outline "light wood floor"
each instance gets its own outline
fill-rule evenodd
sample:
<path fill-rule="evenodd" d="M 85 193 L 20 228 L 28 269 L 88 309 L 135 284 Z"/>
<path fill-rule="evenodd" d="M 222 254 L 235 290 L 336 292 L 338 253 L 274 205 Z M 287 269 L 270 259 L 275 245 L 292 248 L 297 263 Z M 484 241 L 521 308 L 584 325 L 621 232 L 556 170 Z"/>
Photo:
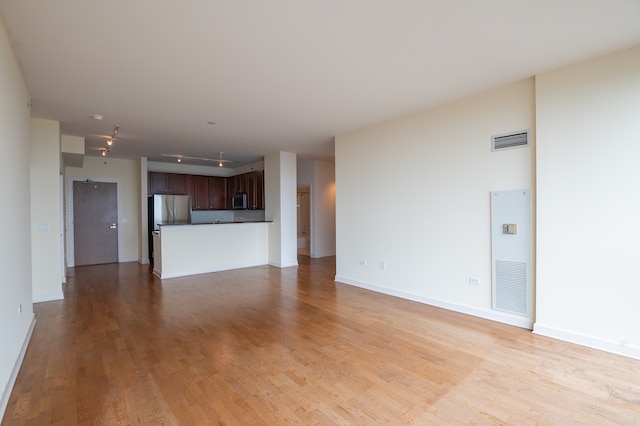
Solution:
<path fill-rule="evenodd" d="M 302 256 L 299 268 L 260 267 L 161 281 L 136 263 L 76 268 L 65 289 L 65 300 L 35 304 L 37 325 L 3 419 L 2 425 L 146 424 L 181 425 L 383 424 L 640 424 L 640 362 L 534 335 L 528 331 L 334 283 L 335 258 L 313 259 Z"/>

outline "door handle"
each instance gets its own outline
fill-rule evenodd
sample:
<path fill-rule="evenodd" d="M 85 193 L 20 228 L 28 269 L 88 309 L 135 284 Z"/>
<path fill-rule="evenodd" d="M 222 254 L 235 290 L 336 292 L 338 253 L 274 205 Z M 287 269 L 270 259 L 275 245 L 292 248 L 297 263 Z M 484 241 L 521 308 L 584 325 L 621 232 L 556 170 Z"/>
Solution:
<path fill-rule="evenodd" d="M 110 224 L 109 229 L 116 229 L 117 225 L 115 223 L 111 225 Z"/>

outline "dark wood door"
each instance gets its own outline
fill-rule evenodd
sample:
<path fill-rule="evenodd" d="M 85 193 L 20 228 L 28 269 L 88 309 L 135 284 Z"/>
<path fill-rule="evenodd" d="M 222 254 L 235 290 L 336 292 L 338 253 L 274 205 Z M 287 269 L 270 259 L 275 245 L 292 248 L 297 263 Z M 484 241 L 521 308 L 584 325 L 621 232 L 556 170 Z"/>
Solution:
<path fill-rule="evenodd" d="M 110 263 L 118 263 L 118 242 L 117 183 L 94 182 L 74 181 L 73 186 L 73 206 L 74 256 L 75 266 Z"/>

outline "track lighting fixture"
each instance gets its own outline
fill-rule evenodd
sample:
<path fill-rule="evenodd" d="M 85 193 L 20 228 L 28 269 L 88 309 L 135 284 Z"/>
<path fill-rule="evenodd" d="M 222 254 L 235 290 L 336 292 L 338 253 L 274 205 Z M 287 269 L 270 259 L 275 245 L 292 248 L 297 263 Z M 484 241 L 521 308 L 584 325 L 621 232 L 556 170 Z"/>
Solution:
<path fill-rule="evenodd" d="M 111 147 L 118 131 L 120 126 L 116 124 L 112 132 L 111 137 L 108 137 L 106 141 L 107 147 L 101 149 L 102 153 L 102 156 L 106 156 L 106 154 L 110 151 L 109 147 Z"/>
<path fill-rule="evenodd" d="M 189 160 L 209 162 L 217 163 L 219 167 L 224 167 L 224 163 L 232 163 L 235 161 L 221 158 L 225 152 L 218 152 L 218 158 L 211 158 L 188 156 L 180 154 L 161 154 L 162 156 L 167 157 L 175 158 L 178 163 L 180 163 L 184 160 Z"/>

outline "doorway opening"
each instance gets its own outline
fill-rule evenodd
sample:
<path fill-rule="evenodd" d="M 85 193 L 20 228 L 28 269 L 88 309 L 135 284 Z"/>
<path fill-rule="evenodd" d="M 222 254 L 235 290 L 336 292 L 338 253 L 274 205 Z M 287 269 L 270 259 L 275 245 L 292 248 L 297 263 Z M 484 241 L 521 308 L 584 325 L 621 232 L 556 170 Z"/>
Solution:
<path fill-rule="evenodd" d="M 297 253 L 301 255 L 310 256 L 311 238 L 310 226 L 311 218 L 310 186 L 297 187 Z"/>

